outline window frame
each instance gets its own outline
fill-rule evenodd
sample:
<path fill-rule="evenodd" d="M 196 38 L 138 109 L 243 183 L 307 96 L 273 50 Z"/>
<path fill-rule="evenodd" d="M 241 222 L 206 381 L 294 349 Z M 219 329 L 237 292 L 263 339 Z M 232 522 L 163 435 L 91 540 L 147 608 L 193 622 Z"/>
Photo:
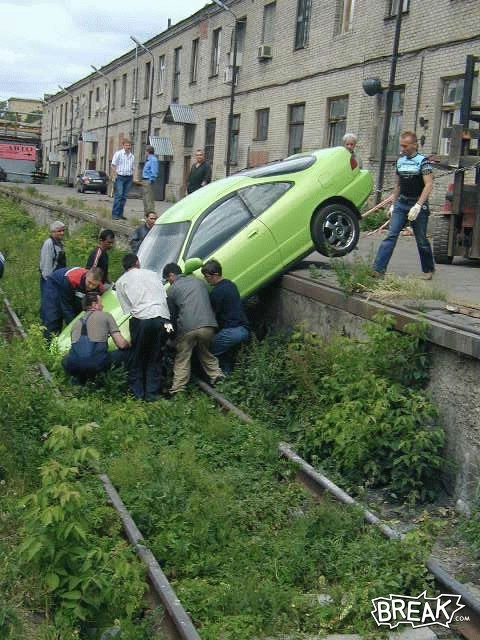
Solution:
<path fill-rule="evenodd" d="M 158 57 L 158 64 L 157 87 L 157 95 L 163 94 L 165 89 L 166 73 L 166 56 L 167 55 L 163 54 Z"/>
<path fill-rule="evenodd" d="M 277 2 L 275 0 L 264 5 L 263 10 L 262 27 L 261 44 L 273 45 L 274 41 L 275 41 L 274 32 L 276 13 L 276 8 Z M 269 30 L 271 33 L 271 37 L 269 41 L 265 39 L 267 20 L 267 10 L 272 12 L 269 17 L 271 23 L 270 25 Z"/>
<path fill-rule="evenodd" d="M 215 150 L 216 128 L 216 118 L 207 118 L 205 121 L 205 137 L 204 150 L 205 158 L 213 168 L 213 163 Z M 209 130 L 209 126 L 211 126 L 213 122 L 213 141 L 214 142 L 210 143 L 207 138 L 207 134 Z"/>
<path fill-rule="evenodd" d="M 410 8 L 410 0 L 387 0 L 386 8 L 385 13 L 385 20 L 391 20 L 396 18 L 398 10 L 398 7 L 394 7 L 397 3 L 402 2 L 402 15 L 409 14 Z"/>
<path fill-rule="evenodd" d="M 127 94 L 128 74 L 126 73 L 122 75 L 121 93 L 120 96 L 120 107 L 125 107 L 126 105 Z"/>
<path fill-rule="evenodd" d="M 336 35 L 344 35 L 352 32 L 353 28 L 355 9 L 356 0 L 338 0 L 337 8 Z"/>
<path fill-rule="evenodd" d="M 343 136 L 346 131 L 346 125 L 348 116 L 349 98 L 349 94 L 339 96 L 335 96 L 327 98 L 327 147 L 339 146 L 343 143 L 333 144 L 339 135 Z M 332 116 L 332 106 L 335 102 L 346 101 L 346 107 L 344 116 L 340 117 Z M 343 124 L 343 132 L 340 134 L 337 133 L 337 129 L 341 129 Z M 337 125 L 341 125 L 338 128 Z"/>
<path fill-rule="evenodd" d="M 221 43 L 222 27 L 218 27 L 212 31 L 212 39 L 210 61 L 210 72 L 209 76 L 210 78 L 218 76 L 220 68 L 220 57 Z"/>
<path fill-rule="evenodd" d="M 302 152 L 303 144 L 303 138 L 305 121 L 305 117 L 306 103 L 304 102 L 302 103 L 294 103 L 288 105 L 288 156 L 294 155 Z M 295 148 L 292 149 L 292 144 L 293 132 L 300 128 L 301 126 L 301 142 L 300 149 L 295 150 Z M 303 120 L 299 121 L 293 120 L 293 111 L 298 108 L 303 106 Z"/>
<path fill-rule="evenodd" d="M 295 26 L 294 49 L 295 51 L 303 49 L 308 45 L 312 8 L 312 0 L 297 0 L 297 6 Z"/>
<path fill-rule="evenodd" d="M 145 62 L 144 69 L 144 84 L 143 99 L 148 99 L 150 96 L 150 86 L 152 67 L 151 61 L 150 60 Z"/>
<path fill-rule="evenodd" d="M 397 158 L 399 153 L 398 141 L 399 135 L 403 129 L 404 107 L 404 103 L 406 91 L 405 85 L 398 85 L 393 88 L 393 94 L 402 93 L 402 106 L 401 110 L 394 107 L 394 102 L 395 94 L 392 98 L 392 108 L 387 139 L 386 154 L 386 158 Z M 385 107 L 386 95 L 384 94 L 378 96 L 379 102 L 379 108 L 378 121 L 379 125 L 377 133 L 376 156 L 380 157 L 381 149 L 381 139 L 383 130 L 385 115 Z M 400 126 L 397 126 L 397 133 L 394 135 L 389 135 L 395 118 L 397 118 L 401 116 Z"/>
<path fill-rule="evenodd" d="M 270 107 L 266 108 L 263 108 L 255 110 L 255 136 L 254 141 L 264 141 L 268 140 L 269 125 Z M 266 114 L 266 121 L 265 134 L 263 138 L 262 136 L 260 118 L 260 114 Z"/>
<path fill-rule="evenodd" d="M 197 82 L 199 56 L 200 38 L 198 37 L 192 40 L 191 50 L 190 71 L 190 84 L 193 84 Z"/>
<path fill-rule="evenodd" d="M 172 86 L 172 103 L 179 103 L 180 89 L 181 62 L 182 45 L 174 49 L 173 69 Z"/>

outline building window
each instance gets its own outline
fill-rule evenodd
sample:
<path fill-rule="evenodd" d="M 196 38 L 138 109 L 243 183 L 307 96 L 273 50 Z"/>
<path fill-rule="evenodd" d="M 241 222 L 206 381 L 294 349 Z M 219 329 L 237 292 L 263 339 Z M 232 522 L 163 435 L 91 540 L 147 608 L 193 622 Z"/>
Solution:
<path fill-rule="evenodd" d="M 272 2 L 264 6 L 263 18 L 262 33 L 262 44 L 272 45 L 274 41 L 274 29 L 276 9 L 276 2 Z"/>
<path fill-rule="evenodd" d="M 404 88 L 397 88 L 393 90 L 392 103 L 392 108 L 386 150 L 386 156 L 397 156 L 399 152 L 399 137 L 403 128 L 403 116 L 404 94 Z M 380 154 L 381 152 L 381 139 L 382 135 L 385 110 L 385 93 L 379 97 L 380 103 L 380 113 L 378 133 L 378 148 Z"/>
<path fill-rule="evenodd" d="M 402 13 L 408 13 L 409 9 L 410 0 L 387 0 L 387 17 L 394 17 L 397 15 L 400 2 L 402 2 Z"/>
<path fill-rule="evenodd" d="M 296 104 L 294 105 L 289 105 L 289 132 L 288 155 L 299 153 L 302 149 L 304 124 L 305 108 L 305 104 Z"/>
<path fill-rule="evenodd" d="M 150 90 L 151 68 L 151 61 L 145 62 L 144 88 L 144 90 L 143 95 L 144 99 L 148 99 L 150 95 Z"/>
<path fill-rule="evenodd" d="M 219 72 L 220 53 L 221 41 L 221 28 L 218 28 L 213 31 L 212 44 L 211 54 L 210 69 L 210 76 L 217 76 Z"/>
<path fill-rule="evenodd" d="M 464 88 L 464 77 L 457 77 L 443 80 L 442 101 L 442 106 L 439 136 L 439 155 L 448 155 L 450 151 L 450 138 L 443 138 L 443 129 L 452 127 L 455 124 L 459 124 L 460 120 L 460 114 Z M 476 75 L 473 80 L 472 95 L 472 102 L 474 102 L 474 98 L 478 93 L 478 78 Z M 480 124 L 470 121 L 468 128 L 478 128 Z"/>
<path fill-rule="evenodd" d="M 205 148 L 204 150 L 206 159 L 211 166 L 213 164 L 214 154 L 215 141 L 216 125 L 216 119 L 215 118 L 206 120 L 205 137 Z"/>
<path fill-rule="evenodd" d="M 355 4 L 355 0 L 339 0 L 337 7 L 337 34 L 346 33 L 352 30 L 353 23 L 354 10 Z"/>
<path fill-rule="evenodd" d="M 242 62 L 243 53 L 245 49 L 246 30 L 247 18 L 243 17 L 236 22 L 237 53 L 236 62 L 236 66 L 241 66 Z M 231 46 L 232 55 L 232 59 L 231 63 L 233 66 L 233 40 Z M 233 29 L 232 34 L 233 36 Z"/>
<path fill-rule="evenodd" d="M 88 98 L 88 118 L 91 118 L 92 114 L 92 109 L 93 95 L 93 91 L 89 91 Z"/>
<path fill-rule="evenodd" d="M 95 101 L 98 103 L 100 100 L 100 87 L 96 87 L 95 94 Z"/>
<path fill-rule="evenodd" d="M 328 100 L 328 146 L 338 146 L 342 145 L 342 138 L 346 131 L 346 125 L 348 106 L 348 96 L 343 96 L 345 97 L 332 98 Z"/>
<path fill-rule="evenodd" d="M 157 128 L 154 128 L 153 134 L 155 137 L 159 137 L 160 135 L 160 127 L 155 127 Z"/>
<path fill-rule="evenodd" d="M 120 102 L 120 106 L 123 107 L 126 105 L 127 82 L 127 74 L 123 74 L 122 76 L 121 95 Z"/>
<path fill-rule="evenodd" d="M 174 51 L 173 77 L 172 92 L 172 102 L 177 103 L 179 100 L 180 80 L 181 62 L 181 47 L 177 47 Z"/>
<path fill-rule="evenodd" d="M 159 94 L 163 93 L 165 85 L 166 65 L 165 59 L 165 55 L 161 55 L 158 59 L 158 65 L 157 88 L 157 93 Z"/>
<path fill-rule="evenodd" d="M 264 108 L 256 111 L 256 130 L 255 139 L 261 141 L 267 140 L 268 136 L 269 118 L 269 108 Z"/>
<path fill-rule="evenodd" d="M 114 78 L 112 82 L 111 95 L 111 109 L 114 110 L 116 106 L 117 83 L 117 80 L 115 79 Z"/>
<path fill-rule="evenodd" d="M 186 124 L 184 130 L 184 147 L 193 147 L 194 143 L 195 129 L 195 125 L 193 124 Z"/>
<path fill-rule="evenodd" d="M 59 136 L 60 138 L 62 133 L 63 119 L 63 104 L 60 105 L 59 124 Z"/>
<path fill-rule="evenodd" d="M 68 108 L 67 110 L 68 105 L 69 104 L 65 103 L 64 116 L 64 125 L 67 125 L 67 120 Z"/>
<path fill-rule="evenodd" d="M 190 82 L 193 83 L 197 81 L 198 64 L 199 46 L 199 38 L 197 38 L 192 41 L 191 57 L 190 68 Z"/>
<path fill-rule="evenodd" d="M 235 114 L 232 119 L 231 137 L 230 154 L 230 164 L 238 164 L 238 145 L 239 141 L 240 121 L 240 114 Z"/>
<path fill-rule="evenodd" d="M 297 9 L 295 40 L 295 49 L 304 48 L 308 43 L 309 30 L 311 13 L 311 0 L 298 0 Z"/>
<path fill-rule="evenodd" d="M 138 99 L 137 88 L 137 69 L 133 68 L 132 79 L 132 103 Z"/>
<path fill-rule="evenodd" d="M 146 155 L 147 137 L 147 131 L 145 130 L 140 132 L 140 142 L 141 146 L 140 153 L 140 159 L 144 159 Z"/>

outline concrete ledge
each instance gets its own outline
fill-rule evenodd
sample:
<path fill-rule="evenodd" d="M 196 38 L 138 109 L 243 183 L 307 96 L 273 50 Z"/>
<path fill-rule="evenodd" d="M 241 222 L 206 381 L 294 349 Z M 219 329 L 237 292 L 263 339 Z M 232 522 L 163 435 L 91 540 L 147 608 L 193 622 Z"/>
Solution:
<path fill-rule="evenodd" d="M 17 190 L 0 186 L 0 195 L 24 207 L 33 218 L 38 222 L 46 225 L 57 219 L 64 221 L 68 229 L 72 230 L 81 225 L 87 223 L 94 223 L 106 228 L 110 228 L 115 231 L 115 234 L 127 240 L 134 227 L 127 222 L 119 222 L 106 218 L 102 218 L 95 212 L 79 209 L 69 207 L 52 202 L 48 200 L 39 199 L 19 192 Z"/>
<path fill-rule="evenodd" d="M 428 334 L 428 340 L 432 343 L 437 345 L 480 360 L 480 332 L 471 331 L 460 327 L 455 327 L 453 323 L 445 323 L 440 320 L 430 318 L 424 314 L 415 313 L 405 307 L 369 300 L 356 296 L 349 296 L 345 294 L 338 288 L 314 281 L 303 276 L 294 274 L 286 274 L 280 281 L 281 288 L 320 302 L 366 320 L 371 320 L 377 313 L 386 312 L 394 317 L 397 329 L 402 331 L 407 323 L 427 321 L 429 325 Z"/>

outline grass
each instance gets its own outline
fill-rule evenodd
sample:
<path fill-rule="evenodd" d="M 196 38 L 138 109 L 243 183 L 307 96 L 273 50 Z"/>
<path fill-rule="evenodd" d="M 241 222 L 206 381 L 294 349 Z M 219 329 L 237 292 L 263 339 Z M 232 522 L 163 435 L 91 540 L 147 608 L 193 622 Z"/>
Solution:
<path fill-rule="evenodd" d="M 0 490 L 10 494 L 4 503 L 8 522 L 5 552 L 11 560 L 0 568 L 0 585 L 13 609 L 0 612 L 1 637 L 12 638 L 28 629 L 28 609 L 47 611 L 49 629 L 39 639 L 87 637 L 85 625 L 71 617 L 68 631 L 59 631 L 55 617 L 58 609 L 44 590 L 45 575 L 19 563 L 16 549 L 26 534 L 21 505 L 26 492 L 40 491 L 38 467 L 45 468 L 50 456 L 41 443 L 54 424 L 72 427 L 95 422 L 91 444 L 100 454 L 100 467 L 108 472 L 205 640 L 249 640 L 273 635 L 330 632 L 375 632 L 370 598 L 399 592 L 414 595 L 430 585 L 423 562 L 430 546 L 427 534 L 415 531 L 404 544 L 384 540 L 377 530 L 364 524 L 361 513 L 328 501 L 318 502 L 294 481 L 296 468 L 278 457 L 277 443 L 283 435 L 266 405 L 262 421 L 246 426 L 233 417 L 221 415 L 209 399 L 195 395 L 145 405 L 125 396 L 125 379 L 116 373 L 87 388 L 70 388 L 55 357 L 48 352 L 34 323 L 36 312 L 31 293 L 36 290 L 38 250 L 44 235 L 19 208 L 0 201 L 0 230 L 6 241 L 9 263 L 23 262 L 22 278 L 10 267 L 4 282 L 9 297 L 14 297 L 14 306 L 21 302 L 32 329 L 29 343 L 0 344 L 0 368 L 4 374 L 0 399 L 3 480 Z M 303 387 L 292 387 L 292 380 L 275 380 L 279 370 L 272 365 L 237 373 L 237 385 L 250 388 L 250 375 L 265 377 L 264 391 L 290 396 L 291 407 L 297 411 L 308 405 L 313 417 L 318 410 L 312 399 L 323 391 L 313 377 L 336 359 L 321 346 L 306 353 L 299 338 L 288 354 L 301 367 Z M 151 639 L 138 604 L 130 615 L 121 602 L 110 602 L 103 613 L 113 625 L 115 608 L 119 609 L 125 640 Z M 55 374 L 61 391 L 59 398 L 39 384 L 32 364 L 45 359 Z M 85 254 L 97 230 L 88 226 L 69 239 L 68 258 Z M 82 517 L 89 522 L 105 510 L 98 493 Z M 389 348 L 388 365 L 399 375 L 404 351 Z M 277 360 L 286 375 L 292 374 L 284 345 Z M 411 354 L 405 376 L 417 371 Z M 90 483 L 89 474 L 83 470 L 77 481 Z M 351 375 L 364 368 L 359 360 Z M 18 247 L 18 224 L 24 240 Z M 397 392 L 393 401 L 399 405 L 403 401 Z M 18 402 L 18 388 L 22 388 L 22 403 Z M 297 395 L 304 388 L 309 395 Z M 418 406 L 415 419 L 423 412 Z M 88 491 L 88 501 L 96 494 Z"/>

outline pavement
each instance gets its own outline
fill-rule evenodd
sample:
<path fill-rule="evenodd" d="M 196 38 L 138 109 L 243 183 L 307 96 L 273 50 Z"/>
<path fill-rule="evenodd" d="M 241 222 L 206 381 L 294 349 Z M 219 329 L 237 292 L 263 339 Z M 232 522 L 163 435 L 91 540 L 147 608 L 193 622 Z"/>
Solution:
<path fill-rule="evenodd" d="M 456 257 L 452 265 L 437 265 L 432 284 L 435 288 L 446 293 L 448 302 L 469 306 L 480 305 L 480 261 L 468 260 Z M 2 183 L 2 186 L 10 186 L 27 190 L 33 186 L 41 194 L 75 208 L 75 201 L 82 201 L 86 210 L 97 212 L 103 217 L 110 217 L 113 199 L 108 196 L 97 193 L 79 193 L 73 188 L 47 184 L 29 185 Z M 421 276 L 419 259 L 414 238 L 401 236 L 389 265 L 389 272 L 402 276 Z M 371 263 L 382 240 L 385 236 L 385 232 L 378 232 L 372 236 L 362 232 L 358 247 L 344 259 L 349 262 L 359 257 Z M 135 227 L 144 216 L 142 198 L 127 198 L 125 213 L 129 223 Z M 293 270 L 313 264 L 321 269 L 322 275 L 329 276 L 331 260 L 314 251 L 304 262 Z M 158 200 L 155 205 L 159 216 L 170 207 L 173 203 Z"/>

